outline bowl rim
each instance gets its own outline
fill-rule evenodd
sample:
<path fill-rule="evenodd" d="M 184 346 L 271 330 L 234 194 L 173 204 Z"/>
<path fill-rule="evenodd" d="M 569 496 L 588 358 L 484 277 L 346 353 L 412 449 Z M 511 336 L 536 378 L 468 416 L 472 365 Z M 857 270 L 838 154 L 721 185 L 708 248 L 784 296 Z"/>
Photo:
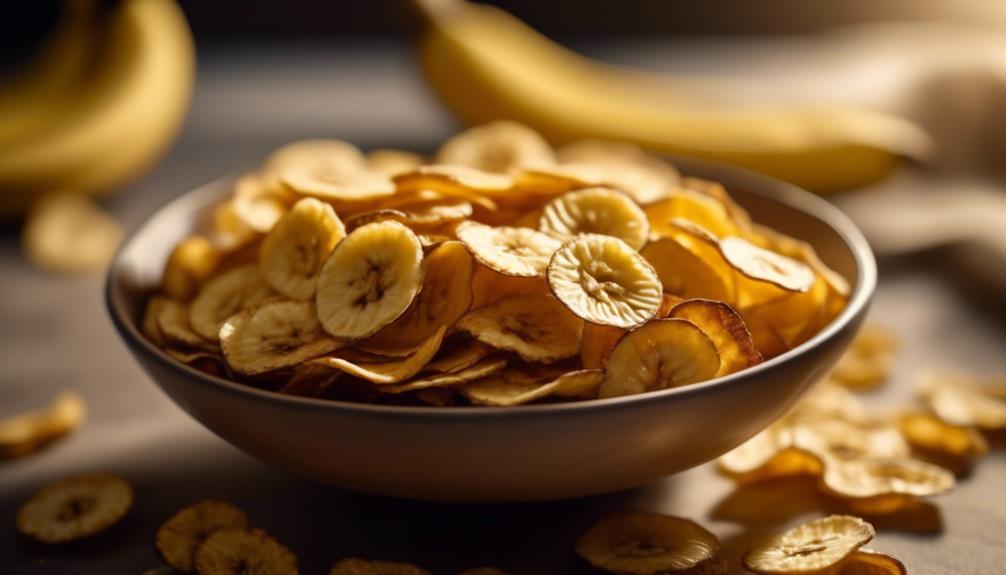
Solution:
<path fill-rule="evenodd" d="M 205 373 L 172 358 L 142 335 L 135 320 L 129 317 L 123 302 L 118 301 L 116 290 L 125 253 L 137 236 L 156 219 L 174 211 L 190 209 L 190 204 L 207 205 L 206 199 L 218 196 L 221 185 L 233 177 L 224 177 L 208 182 L 170 200 L 152 211 L 132 228 L 117 250 L 106 273 L 104 296 L 106 309 L 119 335 L 132 351 L 141 353 L 179 375 L 199 384 L 261 402 L 282 404 L 288 407 L 372 417 L 425 420 L 484 418 L 490 419 L 539 417 L 544 415 L 575 414 L 616 410 L 639 405 L 703 394 L 720 387 L 739 384 L 759 374 L 781 366 L 834 337 L 852 323 L 870 305 L 877 283 L 876 261 L 867 241 L 855 224 L 838 208 L 823 198 L 789 183 L 728 164 L 698 159 L 672 156 L 671 160 L 685 173 L 714 171 L 735 181 L 742 181 L 745 191 L 782 203 L 813 216 L 837 234 L 851 251 L 858 273 L 847 304 L 840 314 L 808 340 L 775 357 L 741 371 L 690 385 L 618 397 L 567 402 L 500 407 L 484 406 L 398 406 L 305 397 L 281 394 Z"/>

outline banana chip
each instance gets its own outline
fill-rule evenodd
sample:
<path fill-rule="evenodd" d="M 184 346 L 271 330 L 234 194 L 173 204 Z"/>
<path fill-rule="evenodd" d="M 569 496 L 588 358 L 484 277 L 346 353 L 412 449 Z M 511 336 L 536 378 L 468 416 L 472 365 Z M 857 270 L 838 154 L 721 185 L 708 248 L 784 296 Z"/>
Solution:
<path fill-rule="evenodd" d="M 228 318 L 239 312 L 253 308 L 268 299 L 274 293 L 263 279 L 258 265 L 248 264 L 222 273 L 206 284 L 192 302 L 189 309 L 189 322 L 196 333 L 207 341 L 218 341 L 221 325 Z"/>
<path fill-rule="evenodd" d="M 728 301 L 732 299 L 732 281 L 725 269 L 714 264 L 711 256 L 704 257 L 700 250 L 705 249 L 707 253 L 716 249 L 709 246 L 702 248 L 686 242 L 679 237 L 663 237 L 649 243 L 641 250 L 641 254 L 654 268 L 664 291 L 685 298 L 706 298 L 719 301 Z"/>
<path fill-rule="evenodd" d="M 71 391 L 65 391 L 58 394 L 49 405 L 41 409 L 0 420 L 0 460 L 26 455 L 73 431 L 83 422 L 86 412 L 84 401 L 78 393 Z"/>
<path fill-rule="evenodd" d="M 553 380 L 544 383 L 530 382 L 518 382 L 507 380 L 505 375 L 488 377 L 469 383 L 461 388 L 461 393 L 474 404 L 492 406 L 509 406 L 520 405 L 553 396 L 571 398 L 594 396 L 605 374 L 602 370 L 579 370 L 563 373 Z"/>
<path fill-rule="evenodd" d="M 290 169 L 301 169 L 309 171 L 340 173 L 349 173 L 359 171 L 365 168 L 367 161 L 362 152 L 354 146 L 344 141 L 332 139 L 308 139 L 294 142 L 286 145 L 275 151 L 265 160 L 262 171 L 268 176 L 276 178 L 280 173 Z"/>
<path fill-rule="evenodd" d="M 48 485 L 39 491 L 17 511 L 16 525 L 18 532 L 40 542 L 54 544 L 72 541 L 96 534 L 113 526 L 128 512 L 133 502 L 133 491 L 130 485 L 120 478 L 106 474 L 88 474 L 67 478 Z"/>
<path fill-rule="evenodd" d="M 506 365 L 506 359 L 497 357 L 487 357 L 471 365 L 453 372 L 439 373 L 411 380 L 403 384 L 390 386 L 382 386 L 379 391 L 394 394 L 456 386 L 490 376 L 502 370 Z"/>
<path fill-rule="evenodd" d="M 329 575 L 430 575 L 429 571 L 408 563 L 363 559 L 357 558 L 344 558 L 334 564 L 330 571 Z"/>
<path fill-rule="evenodd" d="M 959 458 L 970 458 L 982 456 L 988 452 L 988 445 L 982 434 L 972 427 L 952 425 L 928 413 L 908 413 L 902 415 L 898 421 L 900 431 L 912 448 L 927 454 Z"/>
<path fill-rule="evenodd" d="M 588 188 L 567 193 L 551 201 L 543 208 L 537 229 L 554 235 L 571 237 L 580 234 L 600 234 L 619 238 L 635 250 L 639 250 L 647 241 L 650 227 L 647 216 L 640 207 L 622 192 L 606 188 Z"/>
<path fill-rule="evenodd" d="M 803 524 L 748 551 L 741 557 L 744 569 L 760 575 L 781 575 L 813 573 L 830 568 L 855 552 L 874 537 L 875 531 L 871 525 L 859 518 L 845 515 L 832 515 Z"/>
<path fill-rule="evenodd" d="M 861 548 L 827 571 L 828 575 L 907 575 L 907 569 L 901 561 L 889 555 Z"/>
<path fill-rule="evenodd" d="M 698 326 L 715 344 L 721 360 L 720 368 L 716 375 L 720 376 L 735 372 L 760 363 L 762 359 L 742 318 L 727 303 L 701 299 L 691 299 L 676 304 L 665 317 L 684 319 Z"/>
<path fill-rule="evenodd" d="M 629 331 L 621 328 L 585 322 L 583 330 L 580 351 L 580 359 L 582 367 L 589 369 L 605 368 L 609 357 L 619 340 Z"/>
<path fill-rule="evenodd" d="M 424 371 L 436 373 L 454 373 L 470 367 L 492 352 L 492 348 L 476 340 L 464 339 L 451 344 L 442 346 L 439 354 L 429 363 L 425 366 Z"/>
<path fill-rule="evenodd" d="M 466 200 L 454 198 L 445 198 L 419 201 L 395 208 L 385 208 L 359 214 L 349 219 L 346 223 L 346 227 L 351 231 L 363 225 L 370 223 L 389 220 L 398 222 L 409 227 L 418 233 L 423 232 L 431 232 L 446 224 L 458 222 L 471 216 L 473 212 L 472 204 Z"/>
<path fill-rule="evenodd" d="M 231 205 L 234 215 L 247 226 L 258 233 L 268 233 L 285 212 L 288 200 L 284 192 L 274 187 L 267 186 L 257 174 L 248 174 L 239 178 L 234 185 L 233 199 Z"/>
<path fill-rule="evenodd" d="M 368 169 L 373 172 L 383 174 L 389 177 L 393 177 L 413 170 L 423 165 L 424 161 L 423 157 L 415 153 L 402 150 L 390 149 L 377 149 L 366 154 L 366 164 Z"/>
<path fill-rule="evenodd" d="M 588 322 L 630 329 L 641 324 L 654 316 L 662 303 L 662 286 L 653 267 L 624 241 L 613 237 L 595 234 L 584 234 L 564 244 L 553 255 L 547 269 L 547 278 L 553 294 L 575 314 Z"/>
<path fill-rule="evenodd" d="M 711 197 L 685 189 L 677 189 L 667 198 L 646 206 L 645 213 L 651 223 L 653 234 L 659 237 L 672 234 L 675 230 L 674 220 L 678 220 L 697 225 L 716 236 L 725 236 L 737 234 L 740 228 L 733 220 L 723 203 Z"/>
<path fill-rule="evenodd" d="M 336 172 L 288 170 L 281 175 L 281 182 L 296 193 L 302 196 L 312 197 L 342 205 L 367 202 L 382 199 L 395 194 L 396 188 L 390 177 L 383 174 L 367 171 L 361 171 L 346 173 Z"/>
<path fill-rule="evenodd" d="M 776 455 L 792 446 L 792 433 L 788 426 L 776 423 L 758 433 L 746 441 L 717 459 L 717 465 L 722 471 L 735 476 L 749 474 L 767 465 Z"/>
<path fill-rule="evenodd" d="M 457 237 L 468 249 L 479 263 L 501 274 L 519 277 L 540 277 L 544 275 L 552 254 L 563 244 L 560 240 L 550 235 L 532 229 L 515 227 L 492 227 L 468 221 L 456 229 Z"/>
<path fill-rule="evenodd" d="M 810 290 L 816 279 L 812 269 L 800 262 L 759 247 L 737 236 L 724 237 L 718 244 L 725 260 L 729 262 L 738 272 L 751 279 L 772 284 L 784 290 L 792 292 L 805 292 Z"/>
<path fill-rule="evenodd" d="M 297 558 L 293 552 L 260 529 L 231 528 L 214 531 L 198 546 L 195 557 L 195 566 L 199 575 L 298 575 Z"/>
<path fill-rule="evenodd" d="M 948 423 L 961 426 L 972 426 L 992 430 L 1006 428 L 1006 400 L 983 392 L 972 379 L 960 374 L 936 372 L 930 372 L 923 375 L 919 382 L 919 392 L 938 417 Z"/>
<path fill-rule="evenodd" d="M 483 265 L 476 263 L 472 278 L 472 309 L 478 308 L 498 301 L 509 295 L 538 293 L 539 294 L 549 294 L 549 288 L 545 277 L 519 277 L 503 274 Z"/>
<path fill-rule="evenodd" d="M 690 570 L 715 557 L 719 549 L 719 542 L 714 535 L 694 522 L 683 518 L 647 513 L 617 513 L 608 516 L 597 523 L 579 538 L 575 546 L 578 555 L 593 566 L 610 573 L 633 575 L 656 575 Z"/>
<path fill-rule="evenodd" d="M 713 341 L 692 323 L 681 319 L 655 319 L 630 332 L 620 340 L 610 355 L 606 370 L 606 375 L 599 391 L 600 397 L 611 397 L 641 393 L 647 391 L 678 387 L 706 380 L 715 376 L 720 367 L 720 359 Z"/>
<path fill-rule="evenodd" d="M 243 511 L 230 503 L 214 500 L 205 500 L 189 506 L 177 512 L 162 524 L 156 533 L 155 546 L 165 563 L 183 572 L 194 571 L 196 550 L 211 533 L 223 529 L 246 529 L 249 525 L 248 519 Z"/>
<path fill-rule="evenodd" d="M 412 171 L 397 175 L 393 180 L 399 193 L 405 193 L 429 190 L 437 192 L 449 197 L 457 197 L 466 199 L 488 210 L 494 211 L 498 206 L 491 198 L 504 194 L 512 188 L 514 183 L 512 178 L 505 175 L 492 173 L 464 166 L 434 164 L 420 167 Z"/>
<path fill-rule="evenodd" d="M 423 285 L 423 253 L 421 244 L 413 232 L 397 222 L 379 222 L 359 227 L 338 244 L 324 265 L 318 281 L 317 308 L 322 324 L 327 332 L 338 338 L 361 339 L 372 335 L 402 315 L 408 308 Z"/>
<path fill-rule="evenodd" d="M 256 309 L 243 311 L 226 320 L 220 330 L 221 348 L 228 365 L 237 372 L 247 375 L 255 375 L 298 364 L 337 350 L 343 343 L 330 337 L 322 329 L 313 303 L 275 300 L 265 303 Z"/>
<path fill-rule="evenodd" d="M 885 458 L 881 457 L 829 462 L 822 477 L 822 484 L 831 493 L 843 497 L 863 499 L 894 495 L 905 495 L 921 497 L 936 495 L 947 491 L 955 485 L 954 475 L 942 467 L 917 460 L 906 458 Z"/>
<path fill-rule="evenodd" d="M 313 360 L 317 363 L 322 364 L 376 384 L 389 384 L 398 383 L 408 379 L 420 372 L 437 353 L 447 330 L 447 326 L 442 326 L 434 333 L 418 348 L 410 355 L 400 360 L 378 363 L 357 363 L 338 357 L 327 357 Z"/>
<path fill-rule="evenodd" d="M 147 304 L 150 312 L 156 314 L 156 333 L 166 344 L 177 345 L 192 348 L 204 347 L 208 341 L 195 332 L 190 322 L 191 313 L 190 306 L 165 298 L 156 296 Z"/>
<path fill-rule="evenodd" d="M 289 298 L 299 300 L 308 300 L 314 297 L 322 264 L 339 241 L 346 237 L 345 229 L 332 207 L 312 198 L 304 198 L 296 203 L 287 213 L 282 216 L 262 242 L 259 260 L 259 268 L 262 278 L 272 289 Z"/>
<path fill-rule="evenodd" d="M 180 301 L 187 302 L 198 293 L 200 287 L 215 271 L 223 256 L 207 238 L 200 235 L 193 235 L 185 238 L 173 249 L 166 263 L 162 280 L 162 289 L 167 296 Z"/>
<path fill-rule="evenodd" d="M 515 352 L 526 361 L 548 363 L 575 356 L 579 351 L 583 322 L 569 311 L 560 301 L 550 295 L 538 294 L 508 296 L 491 305 L 476 309 L 463 316 L 456 324 L 457 329 L 494 348 Z"/>
<path fill-rule="evenodd" d="M 109 262 L 123 236 L 122 226 L 89 198 L 80 194 L 62 192 L 48 194 L 34 203 L 26 221 L 22 236 L 25 253 L 30 262 L 41 269 L 61 273 L 77 273 L 100 270 Z"/>
<path fill-rule="evenodd" d="M 523 125 L 508 121 L 498 121 L 471 128 L 452 137 L 441 147 L 435 159 L 437 164 L 449 164 L 465 166 L 485 171 L 505 174 L 513 172 L 524 166 L 534 164 L 549 164 L 555 162 L 555 155 L 548 143 L 537 133 Z"/>
<path fill-rule="evenodd" d="M 680 175 L 676 169 L 668 163 L 646 153 L 631 144 L 589 140 L 568 144 L 559 150 L 556 155 L 564 166 L 588 167 L 593 174 L 591 179 L 626 192 L 633 200 L 642 205 L 653 203 L 667 197 L 680 184 Z"/>

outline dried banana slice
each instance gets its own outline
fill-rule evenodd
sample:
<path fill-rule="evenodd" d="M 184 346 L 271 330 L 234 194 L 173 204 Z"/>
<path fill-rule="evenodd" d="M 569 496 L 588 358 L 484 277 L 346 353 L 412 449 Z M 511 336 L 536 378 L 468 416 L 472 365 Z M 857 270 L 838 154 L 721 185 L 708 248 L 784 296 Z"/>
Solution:
<path fill-rule="evenodd" d="M 0 420 L 0 459 L 12 458 L 28 454 L 73 431 L 82 423 L 86 415 L 86 409 L 83 399 L 77 392 L 65 391 L 58 394 L 49 405 L 44 408 Z"/>
<path fill-rule="evenodd" d="M 189 321 L 194 331 L 209 342 L 218 340 L 221 326 L 226 319 L 241 311 L 250 309 L 260 304 L 274 294 L 271 289 L 264 281 L 258 265 L 246 264 L 220 274 L 205 285 L 190 305 Z"/>
<path fill-rule="evenodd" d="M 958 426 L 947 423 L 932 414 L 916 412 L 903 414 L 898 420 L 899 430 L 912 448 L 924 454 L 960 458 L 970 458 L 982 456 L 988 452 L 988 445 L 982 434 L 972 427 Z"/>
<path fill-rule="evenodd" d="M 420 167 L 412 171 L 397 175 L 393 180 L 399 193 L 410 193 L 426 190 L 434 191 L 445 196 L 463 198 L 487 210 L 494 211 L 499 207 L 491 198 L 506 194 L 514 185 L 513 179 L 506 175 L 492 173 L 464 166 L 452 165 L 434 164 Z"/>
<path fill-rule="evenodd" d="M 470 367 L 492 352 L 492 348 L 476 340 L 464 339 L 449 345 L 442 345 L 440 352 L 423 370 L 427 372 L 438 373 L 454 373 Z"/>
<path fill-rule="evenodd" d="M 425 162 L 424 158 L 418 154 L 404 150 L 392 149 L 377 149 L 366 154 L 366 164 L 368 169 L 373 172 L 383 174 L 389 177 L 393 177 L 400 174 L 411 171 L 423 165 Z"/>
<path fill-rule="evenodd" d="M 539 294 L 549 294 L 549 288 L 545 277 L 519 277 L 503 274 L 483 265 L 476 263 L 472 278 L 472 309 L 494 303 L 509 295 L 538 293 Z"/>
<path fill-rule="evenodd" d="M 919 392 L 938 417 L 944 421 L 953 425 L 970 426 L 993 430 L 1006 428 L 1006 400 L 983 393 L 979 387 L 967 383 L 969 378 L 947 373 L 932 372 L 924 375 L 919 384 Z"/>
<path fill-rule="evenodd" d="M 649 222 L 643 210 L 624 193 L 606 188 L 596 187 L 569 192 L 551 201 L 543 208 L 537 228 L 547 233 L 560 236 L 573 236 L 586 233 L 612 236 L 624 240 L 633 250 L 638 250 L 646 243 L 649 233 Z"/>
<path fill-rule="evenodd" d="M 288 144 L 271 153 L 263 164 L 263 170 L 266 174 L 275 175 L 292 168 L 337 172 L 350 172 L 362 170 L 366 165 L 366 159 L 360 150 L 348 142 L 332 139 L 305 139 Z"/>
<path fill-rule="evenodd" d="M 239 313 L 226 320 L 220 330 L 221 347 L 228 365 L 237 372 L 247 375 L 255 375 L 294 365 L 334 351 L 344 344 L 330 337 L 322 330 L 314 305 L 309 302 L 274 300 L 263 304 L 257 308 Z"/>
<path fill-rule="evenodd" d="M 552 236 L 532 229 L 506 226 L 492 227 L 474 222 L 466 222 L 456 229 L 457 237 L 468 249 L 479 263 L 501 274 L 520 277 L 540 277 L 544 275 L 552 254 L 563 244 L 560 240 Z"/>
<path fill-rule="evenodd" d="M 708 254 L 704 258 L 701 249 L 684 241 L 679 237 L 663 237 L 649 243 L 639 253 L 651 264 L 656 272 L 664 291 L 686 298 L 706 298 L 719 301 L 730 301 L 732 297 L 732 288 L 731 279 L 724 269 L 718 268 Z M 705 251 L 716 250 L 707 246 Z"/>
<path fill-rule="evenodd" d="M 806 292 L 812 287 L 816 279 L 813 270 L 803 263 L 757 246 L 737 236 L 732 236 L 721 239 L 719 246 L 724 259 L 743 275 L 754 280 L 769 283 L 789 292 Z"/>
<path fill-rule="evenodd" d="M 794 446 L 817 457 L 827 465 L 868 458 L 907 458 L 911 452 L 903 436 L 893 427 L 885 426 L 867 427 L 836 419 L 806 420 L 792 424 Z"/>
<path fill-rule="evenodd" d="M 201 575 L 298 575 L 297 558 L 293 552 L 260 529 L 231 529 L 219 529 L 211 534 L 198 547 L 195 557 L 196 570 Z"/>
<path fill-rule="evenodd" d="M 684 319 L 698 326 L 715 344 L 721 360 L 720 368 L 716 375 L 720 376 L 735 372 L 760 363 L 762 359 L 742 318 L 727 303 L 701 299 L 692 299 L 677 303 L 666 317 Z"/>
<path fill-rule="evenodd" d="M 742 558 L 743 568 L 761 575 L 782 575 L 811 573 L 821 571 L 835 565 L 855 552 L 874 537 L 875 531 L 871 525 L 859 518 L 846 515 L 832 515 L 803 524 L 747 551 Z"/>
<path fill-rule="evenodd" d="M 682 518 L 650 513 L 628 512 L 612 514 L 602 519 L 581 536 L 576 543 L 576 550 L 579 556 L 595 567 L 607 572 L 629 575 L 654 575 L 688 571 L 715 557 L 719 549 L 719 542 L 714 535 L 691 520 Z"/>
<path fill-rule="evenodd" d="M 424 259 L 425 271 L 422 289 L 410 306 L 401 316 L 369 338 L 357 344 L 360 349 L 392 355 L 404 355 L 419 347 L 441 328 L 452 328 L 459 318 L 470 309 L 472 298 L 472 278 L 474 263 L 466 248 L 460 242 L 451 240 L 441 244 L 428 254 Z"/>
<path fill-rule="evenodd" d="M 384 385 L 398 383 L 408 379 L 420 372 L 437 353 L 447 330 L 447 326 L 441 326 L 418 348 L 410 355 L 400 360 L 378 363 L 356 363 L 337 357 L 330 357 L 320 358 L 314 361 L 376 384 Z"/>
<path fill-rule="evenodd" d="M 174 514 L 161 525 L 156 534 L 155 546 L 165 563 L 184 572 L 194 571 L 196 550 L 211 533 L 223 529 L 243 529 L 249 527 L 249 520 L 243 511 L 230 503 L 216 500 L 204 500 L 184 508 Z"/>
<path fill-rule="evenodd" d="M 395 186 L 388 176 L 368 171 L 361 171 L 348 173 L 319 171 L 307 171 L 299 169 L 284 171 L 281 178 L 283 184 L 301 196 L 313 197 L 330 202 L 343 204 L 374 201 L 391 196 L 395 193 Z"/>
<path fill-rule="evenodd" d="M 585 140 L 567 145 L 557 151 L 558 158 L 566 168 L 574 167 L 587 173 L 593 172 L 592 180 L 626 191 L 637 203 L 644 205 L 664 199 L 676 189 L 680 183 L 680 174 L 672 165 L 644 152 L 637 147 L 630 144 L 592 140 Z M 588 166 L 591 170 L 581 170 Z"/>
<path fill-rule="evenodd" d="M 325 260 L 334 248 L 346 235 L 345 228 L 331 206 L 312 198 L 304 198 L 297 202 L 276 224 L 265 238 L 260 248 L 259 267 L 262 279 L 276 291 L 289 298 L 299 300 L 308 300 L 315 296 L 318 276 Z"/>
<path fill-rule="evenodd" d="M 196 295 L 202 285 L 216 270 L 222 258 L 222 254 L 217 249 L 206 237 L 199 235 L 193 235 L 187 237 L 175 246 L 168 258 L 163 274 L 162 283 L 162 289 L 166 295 L 179 301 L 186 302 Z"/>
<path fill-rule="evenodd" d="M 655 319 L 630 332 L 620 340 L 610 355 L 606 369 L 606 376 L 599 390 L 599 396 L 603 398 L 642 393 L 642 392 L 683 386 L 712 378 L 719 371 L 720 361 L 714 342 L 692 323 L 681 319 Z"/>
<path fill-rule="evenodd" d="M 204 347 L 208 341 L 195 332 L 190 322 L 191 311 L 189 306 L 176 301 L 158 296 L 154 296 L 148 304 L 149 310 L 156 315 L 156 331 L 166 344 L 175 344 L 185 347 Z"/>
<path fill-rule="evenodd" d="M 581 341 L 580 354 L 581 365 L 586 369 L 604 368 L 612 351 L 620 339 L 629 331 L 622 328 L 585 322 Z"/>
<path fill-rule="evenodd" d="M 64 543 L 96 534 L 113 526 L 128 512 L 133 502 L 133 491 L 130 485 L 118 477 L 107 474 L 87 474 L 67 478 L 48 485 L 39 491 L 17 511 L 16 525 L 19 532 L 35 540 L 45 543 Z"/>
<path fill-rule="evenodd" d="M 423 286 L 423 251 L 419 240 L 410 229 L 396 222 L 385 221 L 365 225 L 355 230 L 338 244 L 326 262 L 319 277 L 316 302 L 321 322 L 327 332 L 338 338 L 361 339 L 372 335 L 402 315 L 408 308 Z"/>
<path fill-rule="evenodd" d="M 550 164 L 555 162 L 555 155 L 551 147 L 540 135 L 524 125 L 509 121 L 497 121 L 468 129 L 454 136 L 442 145 L 435 159 L 436 163 L 460 165 L 496 173 L 511 173 L 524 166 L 535 164 Z"/>
<path fill-rule="evenodd" d="M 569 311 L 560 301 L 550 295 L 538 294 L 508 296 L 491 305 L 476 309 L 463 316 L 456 324 L 457 329 L 494 348 L 515 352 L 526 361 L 548 363 L 578 355 L 583 322 Z"/>
<path fill-rule="evenodd" d="M 828 571 L 827 575 L 907 575 L 907 569 L 901 561 L 889 555 L 865 549 L 860 549 L 847 557 Z"/>
<path fill-rule="evenodd" d="M 662 301 L 662 288 L 655 270 L 641 255 L 620 239 L 596 234 L 585 234 L 564 244 L 552 257 L 547 269 L 547 277 L 552 293 L 575 314 L 588 322 L 623 328 L 630 328 L 641 324 L 655 315 Z"/>
<path fill-rule="evenodd" d="M 231 204 L 235 216 L 251 229 L 259 233 L 267 233 L 286 211 L 288 199 L 286 192 L 273 185 L 266 184 L 261 176 L 256 174 L 246 174 L 238 179 L 235 183 Z"/>
<path fill-rule="evenodd" d="M 854 498 L 873 498 L 891 495 L 907 495 L 923 497 L 940 494 L 951 489 L 955 483 L 954 475 L 949 471 L 941 467 L 921 461 L 907 458 L 881 458 L 853 459 L 845 461 L 832 460 L 826 465 L 822 479 L 823 486 L 830 492 L 841 497 Z"/>
<path fill-rule="evenodd" d="M 433 232 L 442 226 L 463 220 L 471 216 L 473 212 L 472 204 L 466 200 L 458 198 L 445 198 L 419 201 L 395 208 L 384 207 L 374 211 L 361 213 L 347 220 L 346 225 L 347 229 L 351 231 L 363 225 L 370 223 L 389 220 L 398 222 L 409 227 L 417 232 Z"/>
<path fill-rule="evenodd" d="M 438 373 L 421 378 L 411 380 L 403 384 L 391 386 L 381 386 L 380 391 L 393 394 L 397 394 L 409 392 L 456 386 L 490 376 L 502 370 L 507 365 L 506 358 L 496 357 L 487 357 L 467 367 L 452 372 Z"/>
<path fill-rule="evenodd" d="M 329 575 L 430 575 L 429 571 L 408 563 L 352 558 L 344 558 L 335 563 L 331 569 Z"/>
<path fill-rule="evenodd" d="M 604 372 L 598 368 L 565 372 L 554 379 L 543 383 L 531 381 L 517 382 L 506 379 L 505 375 L 483 378 L 461 387 L 461 393 L 474 404 L 490 406 L 516 406 L 551 397 L 578 398 L 592 397 L 596 392 L 604 376 Z"/>
<path fill-rule="evenodd" d="M 686 222 L 697 226 L 718 237 L 736 235 L 740 230 L 723 203 L 711 197 L 685 189 L 677 189 L 667 198 L 646 206 L 645 213 L 651 223 L 652 233 L 659 237 L 672 235 L 680 224 L 675 226 L 675 222 Z"/>
<path fill-rule="evenodd" d="M 79 273 L 100 270 L 110 261 L 124 234 L 122 227 L 113 217 L 105 212 L 92 200 L 84 195 L 65 192 L 49 193 L 35 201 L 28 215 L 22 235 L 22 243 L 28 260 L 40 269 L 60 273 Z"/>

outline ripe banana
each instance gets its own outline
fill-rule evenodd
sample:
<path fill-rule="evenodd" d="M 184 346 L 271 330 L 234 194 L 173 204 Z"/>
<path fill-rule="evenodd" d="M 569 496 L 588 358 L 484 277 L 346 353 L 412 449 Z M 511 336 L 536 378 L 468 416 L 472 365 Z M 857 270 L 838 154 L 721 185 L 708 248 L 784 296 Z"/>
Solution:
<path fill-rule="evenodd" d="M 17 127 L 0 132 L 0 214 L 7 215 L 22 212 L 38 193 L 57 188 L 95 194 L 115 190 L 148 166 L 164 152 L 178 130 L 185 113 L 194 78 L 194 49 L 191 35 L 182 12 L 172 0 L 123 0 L 104 15 L 101 29 L 95 31 L 88 0 L 68 0 L 67 22 L 61 26 L 52 42 L 51 54 L 43 57 L 40 69 L 0 94 L 0 109 L 5 117 L 20 117 Z M 35 95 L 42 97 L 38 105 L 25 105 Z M 92 40 L 96 43 L 93 50 L 87 50 Z"/>
<path fill-rule="evenodd" d="M 444 101 L 462 120 L 472 125 L 505 118 L 527 124 L 557 144 L 588 137 L 632 142 L 654 151 L 702 157 L 744 166 L 822 193 L 862 185 L 879 179 L 899 164 L 901 156 L 925 156 L 932 142 L 919 127 L 901 118 L 861 109 L 824 106 L 753 109 L 729 103 L 723 96 L 709 97 L 713 89 L 729 90 L 728 85 L 650 75 L 593 62 L 554 43 L 505 12 L 487 5 L 417 0 L 428 22 L 420 43 L 420 60 L 427 80 Z"/>

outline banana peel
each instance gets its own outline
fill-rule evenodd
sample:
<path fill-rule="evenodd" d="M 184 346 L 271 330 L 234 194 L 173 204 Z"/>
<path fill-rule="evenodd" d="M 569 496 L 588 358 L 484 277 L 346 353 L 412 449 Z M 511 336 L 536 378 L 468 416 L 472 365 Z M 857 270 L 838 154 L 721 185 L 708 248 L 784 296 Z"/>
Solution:
<path fill-rule="evenodd" d="M 463 122 L 474 125 L 504 118 L 529 125 L 557 145 L 586 137 L 631 142 L 655 152 L 692 156 L 738 165 L 773 176 L 822 194 L 865 185 L 883 178 L 907 158 L 925 158 L 933 145 L 925 131 L 906 119 L 858 108 L 829 106 L 782 107 L 775 109 L 748 109 L 727 103 L 724 97 L 709 97 L 709 87 L 689 78 L 665 78 L 594 62 L 554 43 L 506 12 L 491 6 L 468 3 L 418 3 L 427 23 L 420 40 L 420 63 L 430 86 Z M 730 89 L 725 83 L 719 83 L 717 90 Z"/>

